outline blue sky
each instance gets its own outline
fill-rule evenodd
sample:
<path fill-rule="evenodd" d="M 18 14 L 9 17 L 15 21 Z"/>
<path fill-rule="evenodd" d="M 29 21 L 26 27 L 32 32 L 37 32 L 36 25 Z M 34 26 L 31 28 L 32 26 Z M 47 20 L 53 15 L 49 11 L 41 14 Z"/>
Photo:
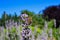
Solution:
<path fill-rule="evenodd" d="M 26 9 L 30 11 L 32 11 L 36 13 L 38 13 L 40 11 L 44 10 L 46 7 L 54 5 L 59 5 L 60 4 L 60 0 L 0 0 L 0 18 L 3 13 L 3 11 L 6 11 L 7 14 L 12 14 L 13 16 L 15 11 L 16 12 L 18 16 L 20 14 L 21 10 L 25 10 Z"/>

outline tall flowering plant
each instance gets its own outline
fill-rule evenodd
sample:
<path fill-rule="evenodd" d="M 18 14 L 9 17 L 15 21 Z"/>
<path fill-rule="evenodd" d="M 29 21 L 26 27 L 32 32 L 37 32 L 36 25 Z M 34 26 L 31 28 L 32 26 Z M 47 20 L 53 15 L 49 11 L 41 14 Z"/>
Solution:
<path fill-rule="evenodd" d="M 22 26 L 24 26 L 23 30 L 22 31 L 22 40 L 30 40 L 31 31 L 30 28 L 27 27 L 30 25 L 30 19 L 27 14 L 23 14 L 22 13 L 21 18 L 24 22 Z"/>

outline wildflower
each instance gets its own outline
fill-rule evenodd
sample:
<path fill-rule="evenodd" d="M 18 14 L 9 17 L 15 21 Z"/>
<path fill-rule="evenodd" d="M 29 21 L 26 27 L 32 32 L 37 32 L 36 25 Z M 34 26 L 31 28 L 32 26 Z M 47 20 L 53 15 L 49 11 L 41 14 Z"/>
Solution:
<path fill-rule="evenodd" d="M 24 28 L 22 32 L 22 38 L 23 40 L 28 39 L 29 40 L 29 39 L 31 35 L 31 30 L 28 28 Z"/>
<path fill-rule="evenodd" d="M 27 14 L 22 14 L 21 17 L 21 18 L 24 22 L 28 16 Z"/>

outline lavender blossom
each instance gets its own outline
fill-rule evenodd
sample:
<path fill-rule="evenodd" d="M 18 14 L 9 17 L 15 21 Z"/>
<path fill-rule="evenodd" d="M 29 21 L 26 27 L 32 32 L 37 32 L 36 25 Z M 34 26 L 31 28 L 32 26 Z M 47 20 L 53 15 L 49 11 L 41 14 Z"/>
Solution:
<path fill-rule="evenodd" d="M 28 28 L 24 28 L 22 32 L 22 39 L 24 40 L 25 38 L 29 40 L 31 35 L 31 30 Z"/>
<path fill-rule="evenodd" d="M 27 14 L 22 14 L 21 17 L 24 22 L 28 16 Z"/>

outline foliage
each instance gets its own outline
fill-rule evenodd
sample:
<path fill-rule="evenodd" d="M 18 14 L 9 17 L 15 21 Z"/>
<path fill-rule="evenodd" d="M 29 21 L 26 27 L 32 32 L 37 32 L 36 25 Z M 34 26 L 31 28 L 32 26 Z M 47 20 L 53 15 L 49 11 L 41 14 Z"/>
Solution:
<path fill-rule="evenodd" d="M 48 7 L 43 11 L 45 19 L 47 17 L 48 20 L 55 19 L 56 19 L 56 28 L 58 28 L 60 23 L 59 20 L 60 22 L 60 5 L 56 6 L 50 6 Z"/>
<path fill-rule="evenodd" d="M 36 14 L 33 12 L 27 10 L 23 10 L 21 11 L 21 15 L 22 13 L 25 13 L 29 15 L 29 17 L 32 17 L 32 25 L 28 27 L 32 30 L 33 33 L 36 30 L 35 36 L 37 37 L 38 34 L 41 34 L 44 27 L 45 18 L 47 18 L 47 20 L 46 21 L 48 22 L 48 29 L 47 29 L 49 31 L 50 28 L 52 28 L 53 29 L 53 37 L 55 37 L 58 40 L 58 37 L 60 37 L 60 33 L 59 33 L 59 30 L 55 28 L 53 28 L 54 27 L 54 23 L 52 19 L 54 19 L 56 15 L 56 19 L 59 19 L 58 22 L 60 19 L 59 18 L 60 16 L 59 16 L 60 14 L 57 14 L 55 15 L 55 11 L 59 13 L 59 11 L 57 11 L 59 9 L 55 8 L 55 6 L 53 7 L 52 8 L 50 7 L 45 10 L 44 10 L 44 15 L 43 14 Z M 11 19 L 14 20 L 14 22 L 19 22 L 20 21 L 20 23 L 23 23 L 20 17 L 20 16 L 17 16 L 16 12 L 15 12 L 15 15 L 12 16 L 10 13 L 9 15 L 4 11 L 4 13 L 3 13 L 2 17 L 0 18 L 0 26 L 4 26 L 5 27 L 6 25 L 5 25 L 5 21 L 10 20 Z M 14 35 L 17 35 L 18 33 L 17 33 L 16 28 L 14 27 L 11 30 L 8 30 L 6 28 L 4 29 L 5 34 L 7 33 L 7 31 L 9 31 L 11 34 L 10 34 L 11 36 L 16 37 Z M 22 26 L 19 26 L 20 33 L 22 31 Z M 35 29 L 35 26 L 38 25 L 38 27 Z M 6 37 L 6 40 L 7 40 L 7 37 Z M 45 18 L 42 17 L 44 16 Z M 50 20 L 49 22 L 48 20 Z M 50 14 L 50 13 L 52 13 Z M 46 15 L 48 15 L 46 16 Z M 57 9 L 57 10 L 56 10 Z M 52 16 L 53 16 L 53 17 Z"/>
<path fill-rule="evenodd" d="M 53 28 L 54 24 L 53 20 L 52 20 L 48 22 L 48 26 L 49 28 Z"/>

